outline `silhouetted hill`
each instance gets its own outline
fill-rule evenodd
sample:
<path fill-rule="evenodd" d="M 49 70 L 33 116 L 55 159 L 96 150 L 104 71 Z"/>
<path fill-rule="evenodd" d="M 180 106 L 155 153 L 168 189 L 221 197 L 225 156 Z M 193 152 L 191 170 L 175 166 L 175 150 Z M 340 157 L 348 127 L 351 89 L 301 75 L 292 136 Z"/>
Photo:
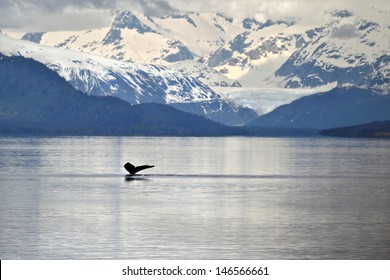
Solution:
<path fill-rule="evenodd" d="M 183 112 L 169 106 L 160 104 L 145 104 L 132 106 L 125 102 L 113 97 L 100 97 L 88 96 L 76 90 L 62 78 L 42 64 L 33 60 L 20 57 L 7 57 L 0 54 L 0 133 L 35 133 L 52 134 L 109 135 L 113 134 L 120 135 L 170 135 L 195 136 L 208 135 L 212 136 L 221 135 L 234 135 L 243 133 L 242 129 L 225 126 L 195 115 Z"/>
<path fill-rule="evenodd" d="M 335 127 L 350 126 L 375 121 L 390 120 L 390 95 L 374 95 L 371 91 L 357 88 L 336 88 L 328 92 L 303 97 L 289 104 L 281 106 L 269 113 L 260 117 L 245 126 L 266 127 L 303 128 L 326 129 Z"/>
<path fill-rule="evenodd" d="M 390 120 L 388 121 L 380 121 L 364 124 L 353 126 L 336 128 L 320 131 L 320 135 L 330 136 L 343 137 L 347 137 L 380 138 L 390 138 Z"/>

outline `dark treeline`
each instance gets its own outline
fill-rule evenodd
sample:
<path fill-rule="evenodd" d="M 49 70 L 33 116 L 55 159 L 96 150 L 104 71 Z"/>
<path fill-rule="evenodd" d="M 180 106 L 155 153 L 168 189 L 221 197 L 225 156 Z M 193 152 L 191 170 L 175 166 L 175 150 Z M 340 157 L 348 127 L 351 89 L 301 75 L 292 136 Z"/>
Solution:
<path fill-rule="evenodd" d="M 336 128 L 325 130 L 320 131 L 320 134 L 325 136 L 348 137 L 376 138 L 390 138 L 390 120 L 388 121 L 379 121 L 353 126 Z"/>

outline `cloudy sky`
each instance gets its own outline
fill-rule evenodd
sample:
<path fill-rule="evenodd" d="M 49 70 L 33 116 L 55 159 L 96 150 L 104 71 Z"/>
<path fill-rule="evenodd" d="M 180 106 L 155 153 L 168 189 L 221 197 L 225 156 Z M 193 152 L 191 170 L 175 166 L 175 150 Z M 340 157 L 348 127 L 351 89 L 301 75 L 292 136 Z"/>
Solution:
<path fill-rule="evenodd" d="M 362 14 L 370 10 L 372 6 L 382 10 L 390 11 L 389 0 L 272 0 L 0 0 L 0 29 L 9 29 L 17 31 L 39 31 L 62 30 L 79 30 L 100 27 L 109 25 L 112 11 L 120 9 L 126 9 L 143 12 L 151 16 L 162 16 L 180 11 L 203 12 L 219 12 L 235 17 L 251 16 L 256 12 L 265 14 L 274 19 L 289 18 L 302 21 L 313 22 L 320 21 L 324 11 L 338 9 L 349 9 Z"/>

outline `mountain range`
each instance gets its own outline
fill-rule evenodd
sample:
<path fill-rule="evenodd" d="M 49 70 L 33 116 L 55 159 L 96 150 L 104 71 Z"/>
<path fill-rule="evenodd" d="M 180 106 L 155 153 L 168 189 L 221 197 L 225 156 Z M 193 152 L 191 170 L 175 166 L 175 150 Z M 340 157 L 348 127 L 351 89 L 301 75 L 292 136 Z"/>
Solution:
<path fill-rule="evenodd" d="M 298 88 L 310 88 L 324 85 L 369 87 L 378 92 L 388 92 L 390 71 L 389 61 L 390 37 L 389 13 L 372 9 L 370 18 L 356 15 L 347 10 L 328 12 L 327 22 L 318 26 L 308 26 L 292 20 L 273 20 L 260 14 L 249 18 L 230 18 L 218 13 L 185 13 L 161 17 L 151 17 L 129 11 L 118 11 L 113 14 L 111 25 L 104 28 L 81 31 L 66 31 L 30 33 L 19 35 L 23 39 L 58 48 L 64 48 L 91 53 L 122 61 L 163 65 L 179 69 L 181 73 L 190 74 L 209 86 L 275 87 Z"/>
<path fill-rule="evenodd" d="M 116 97 L 132 105 L 145 104 L 147 108 L 160 108 L 155 103 L 169 105 L 187 113 L 195 114 L 226 125 L 245 125 L 244 134 L 250 131 L 259 136 L 259 129 L 283 128 L 282 133 L 291 129 L 324 129 L 390 119 L 389 93 L 390 89 L 390 27 L 387 13 L 373 9 L 371 18 L 358 16 L 347 10 L 327 12 L 328 21 L 321 26 L 307 26 L 292 20 L 275 20 L 267 18 L 260 14 L 250 18 L 230 18 L 218 13 L 185 13 L 161 17 L 151 17 L 129 11 L 115 11 L 110 26 L 94 30 L 44 32 L 20 34 L 10 32 L 6 35 L 0 33 L 0 54 L 3 60 L 9 57 L 31 58 L 55 72 L 85 96 Z"/>

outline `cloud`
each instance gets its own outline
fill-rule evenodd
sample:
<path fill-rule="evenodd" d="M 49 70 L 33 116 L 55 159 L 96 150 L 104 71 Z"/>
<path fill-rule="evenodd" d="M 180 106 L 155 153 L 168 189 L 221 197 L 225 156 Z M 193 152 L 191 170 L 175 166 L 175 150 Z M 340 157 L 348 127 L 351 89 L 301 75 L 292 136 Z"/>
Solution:
<path fill-rule="evenodd" d="M 136 2 L 138 2 L 142 10 L 146 15 L 160 17 L 178 12 L 178 10 L 173 8 L 167 1 L 163 1 L 153 0 L 152 1 L 148 0 L 139 0 Z"/>
<path fill-rule="evenodd" d="M 62 1 L 50 0 L 0 0 L 0 28 L 7 28 L 22 29 L 25 31 L 38 31 L 61 30 L 71 30 L 82 29 L 85 27 L 99 27 L 108 23 L 109 21 L 110 12 L 115 6 L 113 1 L 103 0 L 66 0 Z"/>
<path fill-rule="evenodd" d="M 250 15 L 257 12 L 262 13 L 280 15 L 295 15 L 308 17 L 313 13 L 318 16 L 320 14 L 325 10 L 340 9 L 340 8 L 347 9 L 351 8 L 364 9 L 371 6 L 375 6 L 389 9 L 388 0 L 370 0 L 369 3 L 365 0 L 330 0 L 324 1 L 302 0 L 229 0 L 160 0 L 168 3 L 172 7 L 184 11 L 224 12 L 233 15 L 241 14 Z"/>
<path fill-rule="evenodd" d="M 235 17 L 253 16 L 258 12 L 272 19 L 281 19 L 290 18 L 310 24 L 321 24 L 325 16 L 324 11 L 331 11 L 335 9 L 349 9 L 356 11 L 366 12 L 372 5 L 381 9 L 389 9 L 388 0 L 331 0 L 323 1 L 301 0 L 203 0 L 0 0 L 0 28 L 14 28 L 26 31 L 38 31 L 74 29 L 84 29 L 107 26 L 111 18 L 111 10 L 125 9 L 144 12 L 148 16 L 162 16 L 180 12 L 218 12 Z"/>
<path fill-rule="evenodd" d="M 331 36 L 335 38 L 344 39 L 350 39 L 355 37 L 359 37 L 360 35 L 358 31 L 354 25 L 350 24 L 346 24 L 341 26 L 340 27 L 332 32 Z"/>

